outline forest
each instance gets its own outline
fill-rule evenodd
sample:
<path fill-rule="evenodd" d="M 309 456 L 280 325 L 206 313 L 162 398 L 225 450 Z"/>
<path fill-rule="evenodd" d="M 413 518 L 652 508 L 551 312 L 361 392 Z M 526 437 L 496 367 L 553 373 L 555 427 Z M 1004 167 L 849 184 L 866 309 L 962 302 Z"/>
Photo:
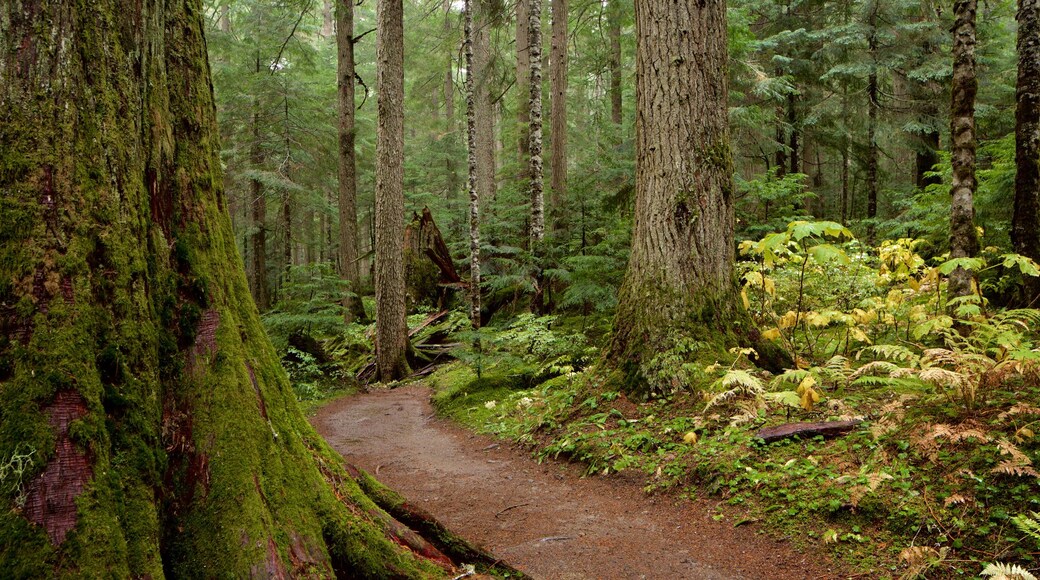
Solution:
<path fill-rule="evenodd" d="M 648 0 L 103 0 L 88 3 L 24 0 L 0 5 L 0 565 L 12 577 L 527 577 L 391 490 L 358 466 L 307 418 L 343 398 L 422 384 L 437 414 L 542 461 L 574 464 L 589 478 L 634 477 L 648 497 L 711 501 L 710 518 L 729 530 L 750 525 L 837 569 L 835 577 L 1035 579 L 1040 571 L 1040 179 L 1040 0 L 739 0 L 690 3 Z"/>

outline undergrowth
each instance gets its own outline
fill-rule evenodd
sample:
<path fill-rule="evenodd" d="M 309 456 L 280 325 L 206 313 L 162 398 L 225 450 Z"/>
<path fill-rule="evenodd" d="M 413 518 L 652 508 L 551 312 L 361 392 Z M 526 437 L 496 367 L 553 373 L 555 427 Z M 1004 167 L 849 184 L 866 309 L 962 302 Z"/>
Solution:
<path fill-rule="evenodd" d="M 701 367 L 657 398 L 639 404 L 606 385 L 588 351 L 596 340 L 577 340 L 564 323 L 536 324 L 533 316 L 514 322 L 523 328 L 483 330 L 482 349 L 431 375 L 437 409 L 472 428 L 526 445 L 541 459 L 556 458 L 582 463 L 590 475 L 634 470 L 644 474 L 647 492 L 714 497 L 729 507 L 715 515 L 742 526 L 753 521 L 807 550 L 829 555 L 878 578 L 1027 577 L 1040 565 L 1040 473 L 1034 465 L 1040 446 L 1034 434 L 1040 421 L 1040 372 L 1036 340 L 1040 314 L 1033 310 L 1001 310 L 988 303 L 985 292 L 1007 274 L 1036 275 L 1036 265 L 1021 257 L 990 252 L 970 262 L 919 256 L 916 240 L 887 241 L 875 252 L 858 244 L 837 224 L 795 222 L 784 232 L 743 244 L 743 298 L 765 334 L 796 355 L 795 366 L 775 376 L 754 367 L 751 349 L 735 349 L 723 360 Z M 858 420 L 860 426 L 841 438 L 787 439 L 766 445 L 755 435 L 760 428 L 791 421 Z M 975 296 L 948 300 L 945 277 L 958 264 L 980 272 Z"/>

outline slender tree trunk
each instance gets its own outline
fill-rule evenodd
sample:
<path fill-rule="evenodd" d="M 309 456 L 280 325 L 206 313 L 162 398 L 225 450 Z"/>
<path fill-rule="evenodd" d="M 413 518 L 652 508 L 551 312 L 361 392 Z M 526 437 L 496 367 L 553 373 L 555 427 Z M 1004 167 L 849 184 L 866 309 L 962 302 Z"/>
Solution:
<path fill-rule="evenodd" d="M 530 157 L 530 91 L 531 83 L 530 24 L 530 0 L 516 0 L 516 34 L 515 39 L 516 53 L 517 116 L 518 138 L 517 142 L 518 152 L 517 164 L 518 168 L 517 183 L 526 184 L 529 179 Z M 527 230 L 525 238 L 530 238 L 530 223 Z"/>
<path fill-rule="evenodd" d="M 551 125 L 550 187 L 551 195 L 551 222 L 553 233 L 559 235 L 563 233 L 566 227 L 564 203 L 567 197 L 567 105 L 566 101 L 568 57 L 567 53 L 568 27 L 568 7 L 567 0 L 551 0 L 552 22 L 551 54 L 550 61 Z"/>
<path fill-rule="evenodd" d="M 615 361 L 624 378 L 622 388 L 639 395 L 672 390 L 673 386 L 653 383 L 644 366 L 655 355 L 692 340 L 715 344 L 719 349 L 737 342 L 736 335 L 750 331 L 748 318 L 739 306 L 733 269 L 734 245 L 732 166 L 728 129 L 726 68 L 727 54 L 725 4 L 720 0 L 708 0 L 702 3 L 682 3 L 671 0 L 643 0 L 635 4 L 637 38 L 636 203 L 631 257 L 621 291 L 608 360 Z"/>
<path fill-rule="evenodd" d="M 259 310 L 264 311 L 271 305 L 267 278 L 266 255 L 266 193 L 259 179 L 251 179 L 250 184 L 253 232 L 252 237 L 252 273 L 254 277 L 251 281 L 252 294 Z M 251 122 L 252 138 L 250 145 L 250 159 L 254 171 L 260 171 L 264 162 L 264 156 L 260 123 L 260 104 L 254 96 Z M 255 74 L 260 74 L 261 64 L 259 54 L 255 59 Z"/>
<path fill-rule="evenodd" d="M 801 152 L 799 143 L 800 133 L 797 124 L 796 96 L 793 92 L 788 94 L 787 99 L 787 117 L 790 128 L 790 173 L 802 173 Z"/>
<path fill-rule="evenodd" d="M 868 51 L 870 58 L 871 71 L 867 81 L 868 115 L 866 184 L 867 188 L 867 244 L 874 245 L 876 236 L 876 222 L 878 211 L 878 188 L 879 152 L 877 140 L 877 131 L 880 105 L 878 79 L 878 55 L 877 20 L 880 0 L 872 0 L 868 20 L 869 33 L 868 38 Z"/>
<path fill-rule="evenodd" d="M 1011 234 L 1015 252 L 1040 261 L 1040 0 L 1019 0 L 1017 13 L 1018 29 L 1017 47 L 1019 58 L 1018 62 L 1016 124 L 1016 169 L 1014 208 Z M 1025 304 L 1033 304 L 1040 290 L 1040 285 L 1032 278 L 1025 286 Z"/>
<path fill-rule="evenodd" d="M 458 188 L 458 174 L 455 156 L 455 134 L 456 130 L 455 111 L 454 63 L 452 53 L 449 52 L 444 87 L 445 114 L 447 142 L 446 146 L 445 169 L 447 174 L 446 187 L 446 199 L 450 202 L 448 207 L 454 207 L 452 202 L 457 198 Z M 445 16 L 443 29 L 446 40 L 451 38 L 453 33 L 452 18 L 452 0 L 443 0 L 444 18 Z M 456 230 L 457 217 L 453 214 L 449 224 L 449 229 Z"/>
<path fill-rule="evenodd" d="M 480 314 L 481 307 L 480 292 L 480 252 L 479 219 L 478 169 L 477 154 L 478 141 L 477 136 L 477 114 L 475 77 L 479 68 L 474 61 L 474 32 L 473 3 L 479 3 L 483 0 L 465 0 L 465 56 L 467 73 L 465 83 L 467 110 L 467 150 L 468 172 L 470 255 L 470 318 L 473 329 L 479 329 L 481 321 Z"/>
<path fill-rule="evenodd" d="M 495 169 L 495 147 L 494 138 L 495 126 L 494 109 L 492 101 L 491 84 L 493 75 L 491 57 L 491 30 L 492 24 L 489 0 L 472 0 L 473 21 L 472 40 L 474 83 L 473 91 L 476 134 L 477 174 L 477 195 L 480 200 L 492 200 L 496 195 Z"/>
<path fill-rule="evenodd" d="M 1 172 L 0 303 L 0 321 L 0 458 L 33 452 L 34 462 L 22 476 L 21 491 L 5 483 L 0 492 L 0 574 L 32 578 L 74 577 L 289 577 L 302 569 L 313 576 L 370 578 L 413 577 L 446 573 L 397 545 L 384 531 L 383 512 L 374 507 L 300 411 L 250 295 L 225 204 L 215 110 L 205 50 L 202 1 L 190 0 L 141 3 L 95 0 L 87 9 L 79 2 L 0 3 L 0 103 L 0 147 L 7 163 Z"/>
<path fill-rule="evenodd" d="M 353 0 L 336 0 L 337 73 L 339 121 L 338 130 L 338 199 L 339 221 L 339 271 L 341 278 L 348 283 L 343 302 L 345 322 L 349 323 L 354 320 L 364 319 L 365 315 L 360 298 L 357 294 L 360 290 L 360 275 L 358 262 L 357 197 L 355 140 L 355 72 L 353 35 L 354 31 Z"/>
<path fill-rule="evenodd" d="M 376 167 L 375 256 L 376 318 L 376 344 L 377 364 L 380 380 L 387 382 L 403 378 L 410 372 L 406 358 L 408 343 L 406 317 L 403 245 L 404 241 L 403 144 L 404 127 L 403 116 L 404 83 L 403 74 L 403 0 L 380 0 L 377 6 L 377 75 L 378 113 Z"/>
<path fill-rule="evenodd" d="M 878 183 L 879 153 L 877 139 L 877 131 L 879 111 L 878 96 L 878 78 L 876 72 L 872 72 L 868 77 L 867 94 L 868 99 L 867 158 L 866 176 L 867 194 L 867 244 L 874 245 L 876 236 L 876 220 L 878 213 Z"/>
<path fill-rule="evenodd" d="M 320 34 L 322 37 L 327 38 L 333 35 L 335 19 L 334 16 L 334 5 L 338 0 L 323 0 L 322 11 L 322 17 L 323 19 Z"/>
<path fill-rule="evenodd" d="M 529 150 L 530 160 L 529 167 L 530 231 L 531 251 L 537 252 L 544 235 L 544 203 L 543 180 L 542 139 L 542 46 L 541 23 L 542 0 L 529 0 L 529 39 L 530 73 L 529 96 L 530 129 Z"/>
<path fill-rule="evenodd" d="M 953 30 L 953 66 L 951 120 L 951 161 L 953 173 L 951 192 L 950 258 L 972 257 L 978 252 L 978 242 L 975 230 L 973 200 L 976 184 L 975 172 L 976 154 L 975 120 L 974 116 L 977 82 L 975 69 L 976 19 L 977 0 L 956 0 L 954 6 L 955 24 Z M 952 298 L 969 295 L 973 292 L 972 283 L 973 272 L 959 267 L 950 275 L 948 296 Z"/>
<path fill-rule="evenodd" d="M 609 59 L 610 81 L 611 119 L 615 125 L 621 125 L 623 121 L 621 69 L 621 29 L 622 7 L 621 0 L 609 0 L 607 7 L 607 20 L 610 55 Z"/>

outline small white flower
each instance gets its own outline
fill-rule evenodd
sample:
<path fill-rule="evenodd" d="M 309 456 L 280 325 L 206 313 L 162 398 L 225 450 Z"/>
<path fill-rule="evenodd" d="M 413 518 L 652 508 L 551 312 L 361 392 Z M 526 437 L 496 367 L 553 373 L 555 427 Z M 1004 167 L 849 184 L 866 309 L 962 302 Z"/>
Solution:
<path fill-rule="evenodd" d="M 497 405 L 496 400 L 492 400 L 485 403 L 485 408 L 489 409 L 495 409 Z"/>
<path fill-rule="evenodd" d="M 524 397 L 520 399 L 518 403 L 518 407 L 525 408 L 530 406 L 533 402 L 534 401 L 530 398 L 528 397 Z"/>

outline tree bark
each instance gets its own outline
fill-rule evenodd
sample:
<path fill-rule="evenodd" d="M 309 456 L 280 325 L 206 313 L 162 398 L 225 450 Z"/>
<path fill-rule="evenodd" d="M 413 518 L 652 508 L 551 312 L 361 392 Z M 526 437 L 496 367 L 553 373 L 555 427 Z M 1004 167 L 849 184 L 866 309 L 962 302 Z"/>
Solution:
<path fill-rule="evenodd" d="M 479 202 L 478 185 L 479 177 L 477 157 L 477 114 L 475 77 L 480 69 L 474 62 L 474 32 L 473 3 L 479 3 L 483 0 L 465 0 L 465 54 L 467 75 L 465 81 L 467 109 L 467 145 L 469 212 L 470 262 L 470 318 L 473 329 L 480 329 L 480 249 L 479 226 Z"/>
<path fill-rule="evenodd" d="M 631 256 L 621 292 L 608 358 L 623 375 L 621 388 L 640 396 L 671 389 L 645 373 L 645 366 L 655 355 L 692 340 L 722 348 L 738 341 L 738 335 L 751 331 L 748 317 L 739 306 L 734 275 L 734 227 L 731 153 L 728 133 L 726 68 L 727 54 L 725 4 L 720 0 L 699 3 L 678 3 L 667 0 L 647 0 L 635 4 L 637 39 L 636 197 L 635 218 Z"/>
<path fill-rule="evenodd" d="M 529 0 L 529 54 L 530 58 L 529 111 L 530 116 L 529 151 L 530 160 L 529 164 L 530 232 L 531 251 L 536 252 L 544 236 L 544 197 L 543 186 L 542 131 L 542 47 L 541 20 L 542 0 Z"/>
<path fill-rule="evenodd" d="M 334 24 L 335 20 L 334 15 L 334 4 L 339 0 L 323 0 L 322 11 L 322 24 L 320 34 L 322 37 L 327 38 L 333 34 L 334 30 Z"/>
<path fill-rule="evenodd" d="M 404 267 L 403 261 L 404 213 L 403 177 L 403 103 L 404 95 L 403 62 L 403 0 L 382 0 L 378 3 L 377 26 L 377 75 L 378 113 L 376 167 L 375 255 L 376 319 L 376 344 L 377 364 L 380 380 L 387 382 L 405 377 L 410 373 L 406 359 L 407 339 Z"/>
<path fill-rule="evenodd" d="M 609 59 L 610 81 L 611 119 L 615 125 L 621 125 L 623 121 L 621 70 L 621 29 L 622 7 L 621 0 L 609 0 L 607 7 L 607 20 L 610 55 Z"/>
<path fill-rule="evenodd" d="M 977 83 L 975 68 L 975 50 L 976 38 L 975 27 L 977 0 L 956 0 L 954 5 L 955 23 L 953 30 L 953 67 L 951 117 L 951 161 L 953 173 L 951 192 L 950 258 L 972 257 L 978 252 L 978 243 L 974 223 L 973 197 L 976 188 L 975 167 L 976 163 L 975 102 Z M 950 298 L 969 295 L 973 292 L 972 285 L 973 272 L 962 268 L 958 268 L 950 274 L 948 293 Z"/>
<path fill-rule="evenodd" d="M 78 2 L 0 3 L 0 103 L 0 145 L 5 162 L 0 181 L 0 373 L 0 458 L 32 452 L 33 461 L 17 489 L 5 485 L 0 492 L 0 571 L 17 577 L 284 577 L 300 575 L 382 578 L 444 573 L 400 547 L 387 534 L 387 523 L 347 474 L 340 459 L 310 427 L 298 407 L 250 296 L 225 205 L 214 104 L 204 42 L 202 1 L 187 0 L 145 3 L 99 0 L 86 9 Z"/>
<path fill-rule="evenodd" d="M 552 24 L 552 33 L 550 55 L 551 130 L 550 182 L 551 199 L 551 222 L 553 234 L 559 235 L 563 233 L 566 225 L 564 204 L 567 196 L 567 108 L 566 104 L 568 56 L 567 54 L 568 8 L 567 0 L 551 0 Z"/>
<path fill-rule="evenodd" d="M 1015 252 L 1040 261 L 1040 0 L 1019 0 L 1017 13 L 1018 29 L 1017 47 L 1019 57 L 1018 61 L 1016 123 L 1016 169 L 1014 208 L 1011 235 Z M 1024 304 L 1033 304 L 1040 290 L 1040 284 L 1031 279 L 1025 286 Z"/>
<path fill-rule="evenodd" d="M 336 13 L 337 73 L 339 118 L 338 135 L 338 199 L 339 221 L 339 271 L 341 278 L 348 283 L 343 302 L 345 322 L 364 319 L 364 310 L 359 296 L 360 288 L 360 275 L 358 263 L 357 198 L 355 138 L 355 70 L 353 37 L 354 29 L 353 0 L 336 0 Z"/>

